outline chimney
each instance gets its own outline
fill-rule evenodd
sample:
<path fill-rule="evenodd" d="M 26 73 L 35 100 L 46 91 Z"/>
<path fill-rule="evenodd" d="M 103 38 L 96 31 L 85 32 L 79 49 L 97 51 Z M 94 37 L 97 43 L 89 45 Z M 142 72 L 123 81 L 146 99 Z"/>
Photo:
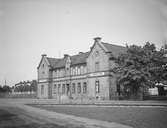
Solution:
<path fill-rule="evenodd" d="M 43 57 L 44 57 L 48 56 L 45 54 L 40 55 Z"/>
<path fill-rule="evenodd" d="M 98 37 L 94 38 L 94 41 L 100 43 L 101 41 L 101 37 Z"/>

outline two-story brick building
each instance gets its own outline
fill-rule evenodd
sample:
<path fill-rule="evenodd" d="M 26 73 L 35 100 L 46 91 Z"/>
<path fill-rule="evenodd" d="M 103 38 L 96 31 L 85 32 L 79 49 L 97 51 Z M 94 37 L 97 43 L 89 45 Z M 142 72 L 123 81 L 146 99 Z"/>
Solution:
<path fill-rule="evenodd" d="M 38 95 L 38 98 L 53 98 L 57 99 L 62 96 L 66 96 L 73 99 L 87 98 L 90 99 L 94 98 L 95 99 L 114 99 L 117 94 L 116 77 L 112 70 L 116 65 L 113 58 L 118 56 L 121 52 L 122 53 L 126 52 L 126 48 L 124 47 L 102 42 L 100 37 L 96 37 L 98 38 L 94 38 L 94 44 L 88 52 L 84 53 L 80 52 L 79 54 L 72 56 L 65 54 L 63 58 L 50 58 L 43 54 L 41 60 L 37 69 L 38 71 L 38 87 L 37 91 Z"/>

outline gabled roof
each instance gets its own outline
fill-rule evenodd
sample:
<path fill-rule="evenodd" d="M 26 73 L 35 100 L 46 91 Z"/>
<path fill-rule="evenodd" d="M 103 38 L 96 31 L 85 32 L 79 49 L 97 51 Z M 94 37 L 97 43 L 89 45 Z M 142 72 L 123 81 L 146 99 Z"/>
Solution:
<path fill-rule="evenodd" d="M 120 55 L 118 54 L 125 53 L 127 50 L 127 48 L 125 47 L 112 44 L 102 42 L 102 44 L 105 48 L 106 52 L 110 52 L 114 55 L 113 56 L 117 57 Z"/>
<path fill-rule="evenodd" d="M 82 64 L 86 63 L 86 59 L 88 56 L 89 52 L 85 52 L 87 53 L 80 53 L 76 55 L 70 56 L 71 60 L 71 64 L 72 66 L 75 65 Z M 56 59 L 58 58 L 51 58 L 47 57 L 48 60 L 51 66 L 51 67 L 55 69 L 56 68 L 64 68 L 66 63 L 66 59 L 64 58 Z"/>
<path fill-rule="evenodd" d="M 86 58 L 88 57 L 89 53 L 90 52 L 85 52 L 87 53 L 80 53 L 76 55 L 72 56 L 71 57 L 71 64 L 73 65 L 86 63 Z"/>
<path fill-rule="evenodd" d="M 53 58 L 47 57 L 47 59 L 51 67 L 53 68 L 55 65 L 60 59 L 56 58 Z"/>
<path fill-rule="evenodd" d="M 103 48 L 103 50 L 106 52 L 110 52 L 114 55 L 113 56 L 117 57 L 120 55 L 118 54 L 125 53 L 127 49 L 126 48 L 126 47 L 115 45 L 107 43 L 104 43 L 102 42 L 98 44 Z M 80 53 L 76 55 L 70 56 L 71 62 L 71 66 L 81 64 L 86 64 L 86 60 L 88 57 L 91 51 L 83 53 Z M 52 69 L 60 68 L 64 68 L 66 63 L 66 58 L 54 58 L 46 57 Z M 91 47 L 93 48 L 95 44 Z"/>

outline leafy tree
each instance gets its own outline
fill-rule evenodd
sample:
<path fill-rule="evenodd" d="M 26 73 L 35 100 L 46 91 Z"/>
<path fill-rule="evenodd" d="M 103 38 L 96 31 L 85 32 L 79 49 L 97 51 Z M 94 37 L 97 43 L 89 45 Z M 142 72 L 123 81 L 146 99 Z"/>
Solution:
<path fill-rule="evenodd" d="M 11 88 L 7 85 L 4 85 L 2 88 L 2 92 L 6 92 L 7 93 L 11 92 Z"/>
<path fill-rule="evenodd" d="M 159 82 L 167 78 L 167 73 L 165 69 L 167 69 L 167 67 L 166 63 L 167 63 L 165 55 L 166 51 L 164 48 L 164 47 L 160 49 L 162 50 L 157 51 L 155 45 L 148 42 L 146 42 L 146 43 L 143 47 L 134 45 L 128 46 L 127 47 L 127 53 L 120 55 L 116 60 L 119 66 L 116 69 L 118 73 L 118 77 L 117 81 L 119 85 L 123 85 L 123 87 L 125 94 L 129 93 L 128 94 L 136 97 L 144 91 L 142 89 L 150 86 L 154 86 L 156 82 Z"/>

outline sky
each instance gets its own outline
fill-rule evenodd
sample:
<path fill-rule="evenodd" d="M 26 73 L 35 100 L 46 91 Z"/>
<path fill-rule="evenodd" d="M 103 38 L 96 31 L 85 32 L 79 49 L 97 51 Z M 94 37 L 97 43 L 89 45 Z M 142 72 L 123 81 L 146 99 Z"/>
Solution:
<path fill-rule="evenodd" d="M 65 54 L 73 55 L 79 52 L 84 52 L 89 51 L 94 42 L 93 37 L 102 37 L 102 41 L 114 44 L 125 46 L 125 44 L 132 45 L 130 44 L 142 45 L 148 41 L 155 44 L 160 47 L 167 42 L 167 0 L 0 0 L 0 85 L 4 85 L 6 79 L 7 84 L 11 86 L 21 81 L 25 81 L 35 79 L 37 79 L 37 67 L 41 58 L 41 54 L 46 54 L 50 57 L 61 57 Z"/>

